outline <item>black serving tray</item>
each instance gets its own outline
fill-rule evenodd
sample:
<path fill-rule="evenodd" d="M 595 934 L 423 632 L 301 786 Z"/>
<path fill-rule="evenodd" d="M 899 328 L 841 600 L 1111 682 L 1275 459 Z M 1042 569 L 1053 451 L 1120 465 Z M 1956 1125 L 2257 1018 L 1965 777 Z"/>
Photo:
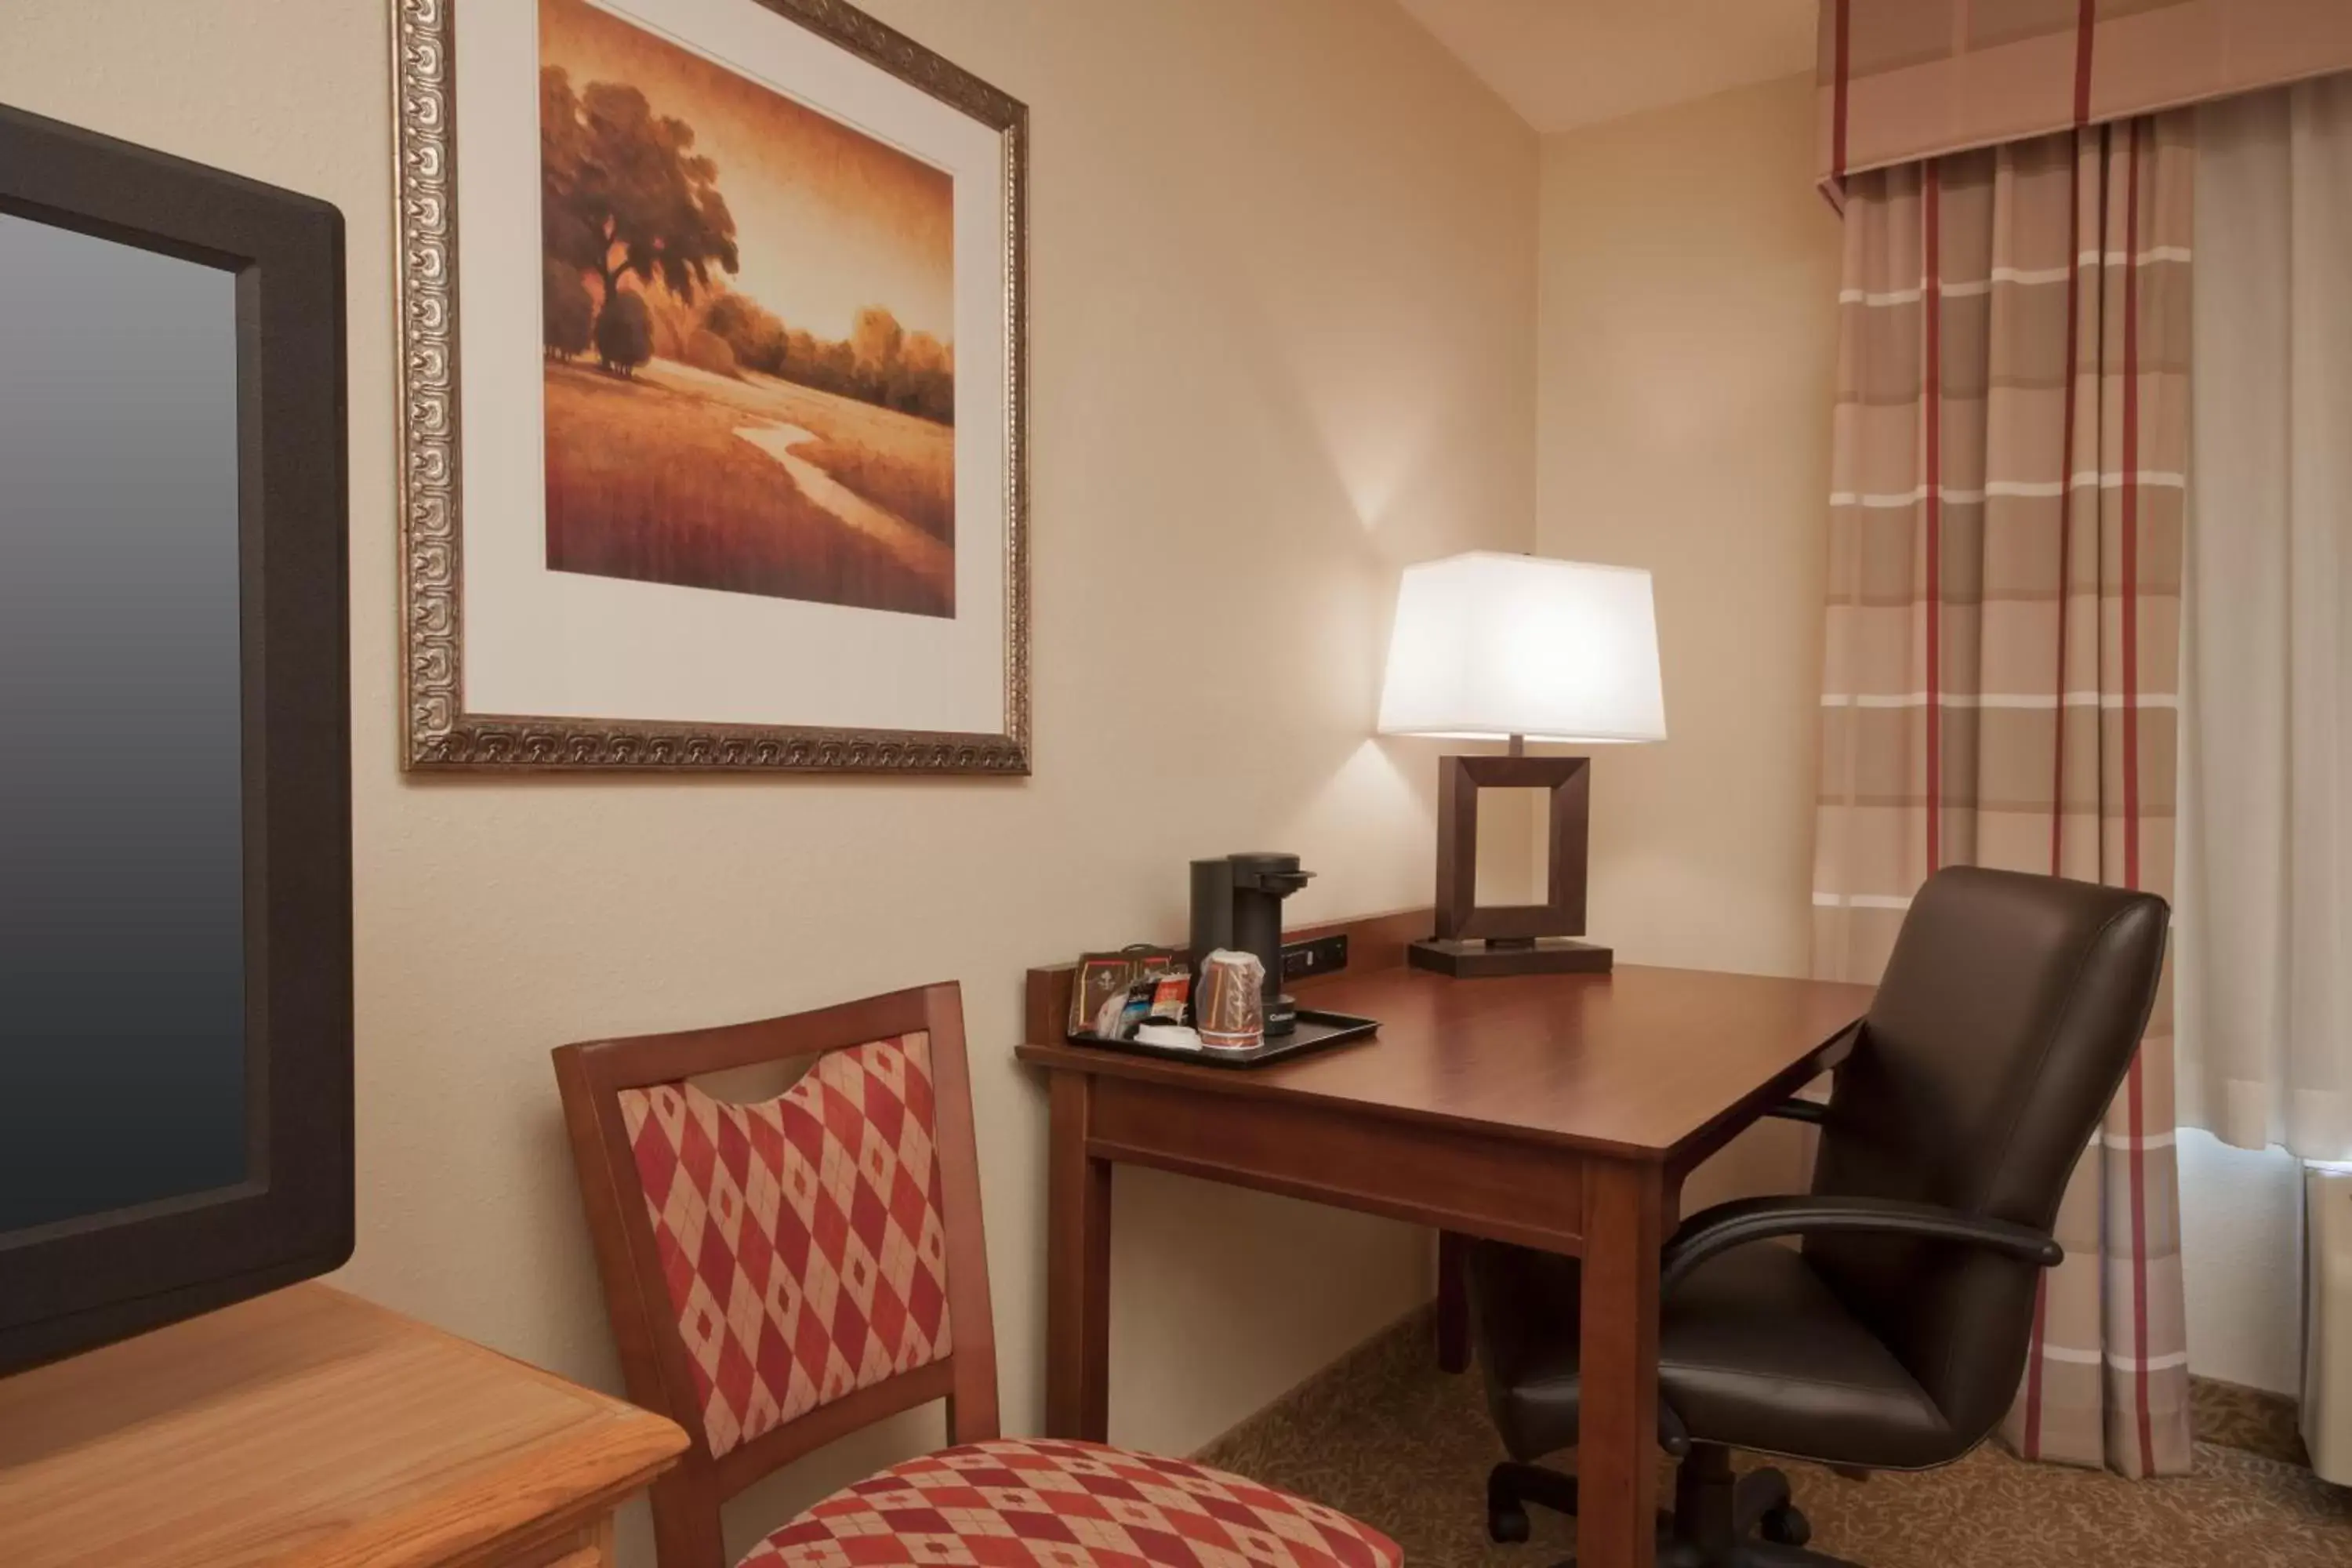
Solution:
<path fill-rule="evenodd" d="M 1226 1068 L 1244 1068 L 1259 1066 L 1373 1036 L 1379 1028 L 1378 1021 L 1361 1016 L 1302 1007 L 1297 1010 L 1294 1031 L 1244 1049 L 1169 1047 L 1131 1040 L 1110 1040 L 1090 1031 L 1069 1034 L 1069 1042 L 1104 1049 L 1176 1061 Z"/>

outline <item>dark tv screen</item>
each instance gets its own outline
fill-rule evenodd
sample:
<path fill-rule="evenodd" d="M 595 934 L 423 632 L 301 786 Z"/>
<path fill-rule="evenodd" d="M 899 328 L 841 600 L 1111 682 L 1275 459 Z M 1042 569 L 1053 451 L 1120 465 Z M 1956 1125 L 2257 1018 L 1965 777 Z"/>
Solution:
<path fill-rule="evenodd" d="M 0 104 L 0 1375 L 215 1309 L 338 1267 L 352 1245 L 352 948 L 347 496 L 342 220 L 330 204 Z"/>
<path fill-rule="evenodd" d="M 249 1180 L 260 1098 L 249 1096 L 246 1010 L 236 274 L 225 268 L 0 212 L 0 1233 L 61 1225 L 233 1186 Z"/>

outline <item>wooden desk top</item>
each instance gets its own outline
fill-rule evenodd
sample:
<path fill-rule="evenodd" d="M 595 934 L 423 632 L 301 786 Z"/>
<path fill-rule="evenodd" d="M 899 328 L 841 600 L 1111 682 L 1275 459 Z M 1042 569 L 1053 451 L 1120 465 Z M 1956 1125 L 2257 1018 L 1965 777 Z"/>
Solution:
<path fill-rule="evenodd" d="M 1380 1020 L 1376 1038 L 1255 1069 L 1200 1066 L 1057 1042 L 1022 1045 L 1019 1058 L 1041 1065 L 1248 1096 L 1307 1097 L 1382 1114 L 1474 1127 L 1625 1157 L 1664 1161 L 1704 1145 L 1727 1120 L 1746 1121 L 1758 1102 L 1782 1097 L 1812 1077 L 1820 1048 L 1868 1007 L 1873 988 L 1855 984 L 1622 964 L 1611 973 L 1460 980 L 1394 965 L 1339 973 L 1294 987 L 1303 1003 Z"/>
<path fill-rule="evenodd" d="M 404 1568 L 530 1557 L 540 1534 L 617 1501 L 666 1468 L 688 1440 L 673 1423 L 320 1284 L 283 1290 L 0 1382 L 0 1561 L 10 1567 L 215 1568 L 267 1563 L 320 1568 Z"/>

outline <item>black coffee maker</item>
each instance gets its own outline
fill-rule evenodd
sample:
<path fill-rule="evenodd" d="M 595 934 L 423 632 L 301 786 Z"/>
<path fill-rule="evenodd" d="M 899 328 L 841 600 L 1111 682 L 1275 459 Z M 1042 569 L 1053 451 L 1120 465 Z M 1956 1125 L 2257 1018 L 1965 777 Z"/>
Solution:
<path fill-rule="evenodd" d="M 1314 874 L 1301 869 L 1298 856 L 1276 853 L 1244 853 L 1191 862 L 1191 956 L 1195 974 L 1207 953 L 1220 948 L 1249 952 L 1265 965 L 1264 992 L 1265 1033 L 1269 1038 L 1290 1034 L 1296 1026 L 1296 1003 L 1283 992 L 1281 900 L 1304 887 Z"/>

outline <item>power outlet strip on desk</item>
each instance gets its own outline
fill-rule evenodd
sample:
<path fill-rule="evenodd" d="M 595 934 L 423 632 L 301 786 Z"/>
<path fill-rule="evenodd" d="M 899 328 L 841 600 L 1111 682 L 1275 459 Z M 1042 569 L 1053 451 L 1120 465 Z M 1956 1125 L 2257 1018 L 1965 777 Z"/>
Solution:
<path fill-rule="evenodd" d="M 1345 933 L 1336 933 L 1307 941 L 1286 942 L 1282 949 L 1282 979 L 1286 982 L 1305 977 L 1338 972 L 1347 967 L 1349 957 L 1349 939 Z"/>

